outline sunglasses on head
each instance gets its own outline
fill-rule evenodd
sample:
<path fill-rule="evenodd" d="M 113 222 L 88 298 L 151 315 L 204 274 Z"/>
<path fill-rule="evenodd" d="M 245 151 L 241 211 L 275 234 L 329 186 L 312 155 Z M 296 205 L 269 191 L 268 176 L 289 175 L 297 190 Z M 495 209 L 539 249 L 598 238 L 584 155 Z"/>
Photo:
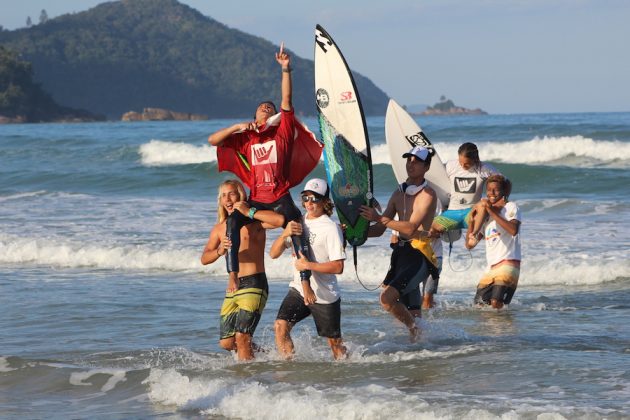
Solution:
<path fill-rule="evenodd" d="M 303 195 L 302 198 L 302 202 L 304 202 L 305 203 L 311 201 L 309 202 L 316 203 L 322 201 L 322 198 L 320 198 L 313 196 Z"/>

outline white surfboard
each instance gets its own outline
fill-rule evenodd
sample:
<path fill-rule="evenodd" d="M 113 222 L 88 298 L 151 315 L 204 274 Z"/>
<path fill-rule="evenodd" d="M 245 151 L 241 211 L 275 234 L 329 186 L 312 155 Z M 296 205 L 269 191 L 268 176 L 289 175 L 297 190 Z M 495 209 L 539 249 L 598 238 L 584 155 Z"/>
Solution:
<path fill-rule="evenodd" d="M 413 118 L 399 105 L 392 99 L 390 99 L 386 114 L 385 129 L 386 139 L 392 163 L 392 167 L 398 183 L 403 183 L 407 179 L 406 164 L 406 159 L 401 158 L 403 154 L 408 152 L 413 146 L 422 146 L 431 149 L 435 151 L 429 171 L 425 174 L 425 178 L 431 187 L 435 190 L 439 200 L 443 208 L 447 208 L 450 196 L 450 181 L 447 175 L 444 164 L 435 150 L 433 145 Z"/>
<path fill-rule="evenodd" d="M 371 157 L 367 130 L 359 96 L 352 74 L 340 50 L 330 35 L 318 24 L 315 31 L 315 57 L 314 61 L 315 93 L 320 128 L 324 145 L 324 161 L 332 198 L 335 204 L 340 221 L 345 225 L 345 234 L 348 241 L 355 249 L 366 241 L 370 222 L 360 216 L 360 205 L 372 205 L 373 197 L 373 187 Z"/>
<path fill-rule="evenodd" d="M 316 99 L 318 110 L 334 128 L 337 134 L 345 139 L 357 152 L 362 154 L 369 160 L 370 154 L 367 130 L 359 97 L 351 72 L 341 52 L 328 33 L 318 24 L 315 31 L 315 81 Z"/>

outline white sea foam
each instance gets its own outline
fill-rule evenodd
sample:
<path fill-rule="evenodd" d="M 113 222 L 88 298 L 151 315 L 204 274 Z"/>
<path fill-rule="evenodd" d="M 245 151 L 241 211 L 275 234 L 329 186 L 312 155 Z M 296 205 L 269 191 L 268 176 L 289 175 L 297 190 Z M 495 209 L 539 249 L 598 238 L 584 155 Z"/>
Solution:
<path fill-rule="evenodd" d="M 202 266 L 199 260 L 201 249 L 166 244 L 162 247 L 154 243 L 129 245 L 103 244 L 94 241 L 85 242 L 62 239 L 20 237 L 0 233 L 0 263 L 42 265 L 63 268 L 91 268 L 125 270 L 158 270 L 182 272 L 199 272 L 224 277 L 225 267 L 223 260 L 208 266 Z M 585 285 L 602 283 L 630 276 L 630 268 L 623 248 L 614 248 L 596 255 L 567 244 L 564 249 L 555 249 L 544 242 L 532 241 L 531 248 L 524 247 L 525 260 L 521 269 L 520 285 Z M 474 287 L 486 267 L 484 251 L 476 248 L 471 255 L 456 243 L 450 259 L 446 250 L 440 286 L 444 290 L 470 289 Z M 367 287 L 375 287 L 381 282 L 389 266 L 390 248 L 381 244 L 377 246 L 367 246 L 359 249 L 358 276 Z M 266 270 L 270 281 L 284 281 L 292 275 L 290 268 L 291 264 L 290 254 L 286 253 L 275 261 L 266 256 Z M 357 280 L 352 261 L 352 252 L 349 248 L 345 271 L 338 278 L 341 283 L 356 284 Z"/>
<path fill-rule="evenodd" d="M 265 418 L 284 419 L 307 418 L 354 419 L 388 419 L 392 418 L 437 419 L 450 419 L 454 418 L 487 420 L 492 419 L 515 419 L 520 417 L 518 413 L 537 413 L 539 418 L 552 419 L 564 419 L 556 407 L 530 406 L 526 403 L 513 405 L 508 398 L 494 397 L 496 403 L 506 407 L 507 411 L 498 416 L 482 409 L 471 409 L 468 404 L 454 402 L 461 397 L 442 392 L 431 392 L 411 394 L 392 387 L 375 384 L 359 386 L 298 386 L 278 380 L 270 383 L 226 377 L 219 379 L 189 376 L 174 369 L 152 369 L 150 375 L 143 383 L 149 386 L 149 398 L 155 404 L 171 406 L 188 411 L 197 411 L 205 415 L 221 417 L 251 419 Z M 449 405 L 429 403 L 425 398 L 429 395 L 440 400 L 452 401 Z"/>
<path fill-rule="evenodd" d="M 369 355 L 363 355 L 359 357 L 351 357 L 351 362 L 366 363 L 394 363 L 403 361 L 445 359 L 479 352 L 483 350 L 479 346 L 470 345 L 448 351 L 433 351 L 425 349 L 421 350 L 405 351 L 398 351 L 391 353 L 384 353 Z M 427 334 L 426 330 L 423 328 L 423 335 Z"/>
<path fill-rule="evenodd" d="M 149 396 L 154 403 L 176 406 L 185 410 L 198 410 L 207 415 L 222 416 L 233 418 L 275 418 L 279 419 L 306 418 L 376 418 L 394 415 L 410 418 L 421 418 L 420 408 L 426 410 L 429 406 L 419 396 L 407 395 L 395 389 L 374 385 L 370 385 L 354 389 L 335 387 L 323 390 L 308 386 L 298 388 L 285 383 L 265 384 L 254 381 L 238 381 L 227 379 L 219 379 L 191 378 L 172 369 L 162 370 L 153 368 L 146 382 L 150 386 Z"/>
<path fill-rule="evenodd" d="M 500 162 L 518 164 L 538 164 L 576 166 L 592 166 L 604 164 L 613 167 L 625 168 L 630 166 L 630 143 L 617 141 L 599 141 L 579 136 L 543 137 L 535 137 L 531 140 L 518 142 L 477 142 L 482 161 Z M 457 159 L 457 150 L 460 143 L 436 143 L 435 146 L 442 161 Z M 392 161 L 386 144 L 372 146 L 372 160 L 374 164 L 391 164 Z"/>
<path fill-rule="evenodd" d="M 16 370 L 15 368 L 10 368 L 8 359 L 5 357 L 1 357 L 0 355 L 0 372 L 8 372 Z"/>
<path fill-rule="evenodd" d="M 14 200 L 19 200 L 27 198 L 41 196 L 47 194 L 47 191 L 43 190 L 38 191 L 28 192 L 27 192 L 8 195 L 6 196 L 0 196 L 0 202 L 4 202 Z"/>
<path fill-rule="evenodd" d="M 578 135 L 577 136 L 543 137 L 535 137 L 531 140 L 516 142 L 477 142 L 482 160 L 518 164 L 538 164 L 572 166 L 595 166 L 604 164 L 610 167 L 626 168 L 630 166 L 630 142 L 596 140 Z M 194 145 L 186 143 L 157 140 L 153 140 L 140 146 L 141 163 L 146 166 L 162 166 L 216 162 L 216 148 L 206 145 Z M 373 164 L 391 164 L 392 160 L 386 144 L 376 144 L 371 146 L 371 155 Z M 438 143 L 434 145 L 443 161 L 457 158 L 458 143 Z"/>
<path fill-rule="evenodd" d="M 92 242 L 86 243 L 79 241 L 60 238 L 30 238 L 0 233 L 0 263 L 46 265 L 61 268 L 91 268 L 125 270 L 161 270 L 168 271 L 201 272 L 223 276 L 225 272 L 224 260 L 204 267 L 200 262 L 201 249 L 165 245 L 161 248 L 155 244 L 114 245 Z M 278 277 L 285 279 L 290 276 L 290 271 L 286 269 L 291 263 L 289 253 L 275 260 L 266 257 L 267 272 L 271 278 Z"/>
<path fill-rule="evenodd" d="M 557 162 L 571 166 L 586 163 L 598 164 L 619 162 L 619 167 L 627 167 L 630 162 L 630 143 L 615 141 L 599 141 L 579 136 L 546 137 L 541 138 L 537 137 L 531 140 L 522 142 L 500 142 L 496 143 L 484 142 L 478 144 L 482 160 L 512 163 L 530 164 L 551 163 Z M 564 159 L 573 157 L 582 159 L 571 162 Z"/>
<path fill-rule="evenodd" d="M 159 166 L 180 165 L 206 163 L 212 163 L 217 161 L 216 148 L 206 144 L 198 146 L 186 143 L 157 140 L 153 140 L 140 146 L 139 151 L 142 165 L 147 166 Z M 323 156 L 319 160 L 323 160 Z"/>
<path fill-rule="evenodd" d="M 216 162 L 216 148 L 206 145 L 199 146 L 183 143 L 155 140 L 149 142 L 140 146 L 139 151 L 141 158 L 141 163 L 146 166 L 162 166 L 173 165 L 196 164 L 210 162 Z"/>
<path fill-rule="evenodd" d="M 105 384 L 101 388 L 102 393 L 112 390 L 120 382 L 126 381 L 126 371 L 118 369 L 95 369 L 85 372 L 73 372 L 71 375 L 69 380 L 70 384 L 77 386 L 88 386 L 93 385 L 93 383 L 85 381 L 95 375 L 98 374 L 108 375 L 109 377 Z"/>
<path fill-rule="evenodd" d="M 607 164 L 608 166 L 625 168 L 630 166 L 630 143 L 625 142 L 596 140 L 581 136 L 570 136 L 550 137 L 544 136 L 525 141 L 515 142 L 476 142 L 481 160 L 486 161 L 525 164 L 538 164 L 572 166 L 580 167 Z M 435 146 L 443 160 L 456 159 L 459 144 L 447 143 L 439 143 Z"/>
<path fill-rule="evenodd" d="M 392 162 L 387 144 L 380 144 L 376 145 L 371 145 L 371 158 L 373 164 L 387 164 L 391 165 L 391 161 Z"/>
<path fill-rule="evenodd" d="M 0 261 L 4 263 L 16 263 L 21 264 L 30 263 L 36 265 L 47 265 L 64 268 L 90 267 L 108 269 L 138 270 L 149 269 L 181 271 L 191 271 L 198 270 L 200 266 L 198 253 L 177 249 L 160 249 L 145 245 L 108 246 L 104 245 L 46 239 L 8 237 L 7 235 L 0 235 Z"/>

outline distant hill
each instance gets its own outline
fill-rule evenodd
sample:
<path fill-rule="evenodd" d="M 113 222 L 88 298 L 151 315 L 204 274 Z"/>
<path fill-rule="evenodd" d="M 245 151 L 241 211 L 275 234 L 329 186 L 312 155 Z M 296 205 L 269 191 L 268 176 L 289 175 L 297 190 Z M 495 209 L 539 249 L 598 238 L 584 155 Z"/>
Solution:
<path fill-rule="evenodd" d="M 267 40 L 232 29 L 175 0 L 122 0 L 101 4 L 85 12 L 64 15 L 28 28 L 0 32 L 0 43 L 18 51 L 33 64 L 36 80 L 61 103 L 103 114 L 118 120 L 126 111 L 154 107 L 218 117 L 252 117 L 255 106 L 262 100 L 270 99 L 279 102 L 281 73 L 273 55 L 278 47 Z M 315 114 L 313 62 L 293 55 L 294 105 L 298 113 Z M 365 77 L 355 73 L 355 78 L 366 114 L 384 115 L 388 96 Z"/>
<path fill-rule="evenodd" d="M 20 59 L 17 53 L 0 46 L 0 123 L 48 122 L 53 121 L 92 121 L 105 118 L 93 115 L 86 111 L 73 109 L 57 104 L 49 94 L 42 89 L 40 85 L 32 81 L 32 68 L 31 63 Z"/>

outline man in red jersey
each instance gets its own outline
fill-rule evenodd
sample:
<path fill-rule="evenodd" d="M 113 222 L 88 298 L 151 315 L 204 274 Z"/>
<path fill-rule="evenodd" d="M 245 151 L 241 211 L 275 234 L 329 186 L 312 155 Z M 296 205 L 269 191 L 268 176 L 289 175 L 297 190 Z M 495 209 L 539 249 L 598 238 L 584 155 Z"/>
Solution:
<path fill-rule="evenodd" d="M 276 211 L 284 216 L 284 225 L 301 217 L 301 213 L 290 196 L 289 189 L 298 184 L 312 171 L 319 161 L 323 147 L 309 130 L 296 120 L 292 106 L 292 87 L 290 57 L 281 44 L 279 52 L 274 55 L 282 70 L 281 93 L 281 111 L 278 115 L 275 106 L 271 101 L 262 102 L 256 109 L 254 121 L 241 122 L 220 130 L 210 135 L 208 140 L 210 144 L 217 147 L 217 154 L 219 171 L 228 170 L 234 172 L 250 189 L 249 203 L 253 213 L 258 209 L 267 209 Z M 228 233 L 232 241 L 232 247 L 226 256 L 227 268 L 231 278 L 237 279 L 238 263 L 238 233 L 243 225 L 251 221 L 239 213 L 228 219 Z M 307 241 L 300 241 L 300 237 L 294 237 L 293 241 L 296 253 L 300 250 L 307 255 Z M 303 271 L 302 276 L 306 279 L 310 277 L 310 273 Z"/>

